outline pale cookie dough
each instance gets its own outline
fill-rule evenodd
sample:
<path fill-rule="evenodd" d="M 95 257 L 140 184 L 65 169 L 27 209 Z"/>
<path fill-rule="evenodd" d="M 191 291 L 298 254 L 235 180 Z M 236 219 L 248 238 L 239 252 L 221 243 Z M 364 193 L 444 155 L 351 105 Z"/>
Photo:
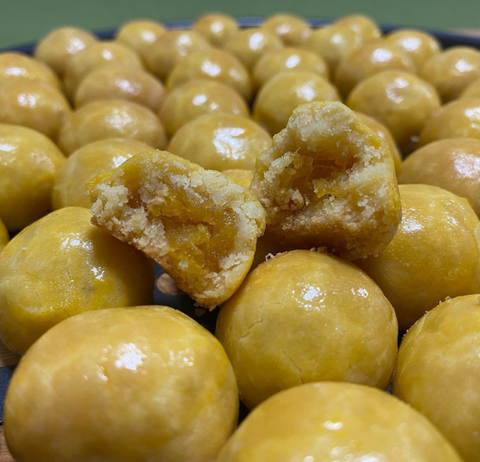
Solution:
<path fill-rule="evenodd" d="M 258 158 L 251 188 L 266 210 L 267 230 L 275 239 L 297 248 L 325 247 L 349 260 L 376 253 L 386 246 L 395 234 L 401 215 L 400 201 L 393 160 L 386 142 L 359 120 L 355 113 L 339 102 L 313 102 L 298 107 L 289 120 L 286 129 L 275 136 L 273 146 Z"/>
<path fill-rule="evenodd" d="M 117 168 L 99 177 L 90 184 L 89 196 L 92 201 L 93 222 L 118 238 L 131 244 L 151 257 L 171 275 L 180 289 L 187 293 L 201 305 L 211 309 L 227 300 L 237 289 L 245 277 L 252 263 L 258 237 L 263 234 L 265 226 L 265 215 L 261 206 L 249 190 L 233 183 L 220 173 L 206 169 L 165 151 L 153 151 L 136 155 Z"/>

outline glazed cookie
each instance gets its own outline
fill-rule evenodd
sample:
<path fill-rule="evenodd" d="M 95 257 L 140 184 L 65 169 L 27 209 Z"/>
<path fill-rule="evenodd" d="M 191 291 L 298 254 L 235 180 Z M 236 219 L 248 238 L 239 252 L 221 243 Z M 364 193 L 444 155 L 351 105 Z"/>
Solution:
<path fill-rule="evenodd" d="M 262 28 L 274 34 L 281 39 L 285 46 L 298 46 L 303 44 L 310 36 L 312 32 L 308 23 L 301 18 L 292 14 L 276 14 L 266 18 L 262 25 Z"/>
<path fill-rule="evenodd" d="M 392 156 L 385 141 L 361 122 L 355 113 L 339 102 L 313 102 L 298 107 L 288 122 L 287 127 L 275 137 L 273 146 L 258 158 L 251 188 L 266 210 L 267 231 L 286 244 L 304 248 L 324 246 L 347 259 L 352 259 L 376 253 L 388 244 L 394 235 L 400 221 L 400 201 Z"/>
<path fill-rule="evenodd" d="M 232 363 L 237 378 L 241 401 L 251 409 L 279 391 L 304 383 L 322 381 L 340 381 L 358 383 L 385 389 L 390 382 L 397 352 L 398 324 L 392 307 L 377 285 L 362 271 L 352 264 L 327 254 L 305 250 L 298 250 L 280 254 L 261 264 L 249 274 L 235 294 L 221 308 L 217 322 L 216 335 L 223 345 Z"/>
<path fill-rule="evenodd" d="M 264 54 L 257 62 L 252 71 L 252 74 L 255 86 L 260 87 L 279 73 L 283 71 L 291 70 L 310 71 L 315 73 L 324 78 L 328 79 L 329 75 L 329 71 L 326 63 L 323 58 L 313 52 L 299 48 L 285 48 L 283 49 L 274 51 Z"/>
<path fill-rule="evenodd" d="M 465 461 L 476 462 L 480 461 L 480 441 L 478 437 L 478 424 L 480 417 L 480 359 L 478 353 L 478 345 L 480 338 L 480 295 L 474 294 L 446 300 L 424 315 L 408 332 L 403 339 L 399 352 L 393 385 L 393 393 L 429 419 L 443 434 L 458 451 Z"/>
<path fill-rule="evenodd" d="M 229 86 L 235 90 L 247 100 L 251 99 L 252 93 L 252 87 L 250 75 L 246 69 L 238 59 L 233 55 L 222 50 L 212 48 L 207 50 L 194 52 L 180 62 L 174 69 L 170 75 L 167 82 L 167 87 L 170 91 L 180 85 L 195 79 L 206 79 L 222 83 Z"/>
<path fill-rule="evenodd" d="M 262 127 L 249 118 L 230 114 L 218 113 L 203 116 L 192 121 L 182 127 L 172 138 L 168 147 L 168 151 L 208 169 L 221 171 L 231 169 L 253 169 L 258 156 L 272 145 L 272 138 Z"/>
<path fill-rule="evenodd" d="M 81 207 L 68 207 L 51 213 L 29 226 L 10 241 L 1 254 L 0 263 L 0 339 L 10 349 L 18 354 L 24 354 L 31 345 L 50 328 L 69 317 L 87 311 L 120 306 L 124 307 L 152 303 L 154 275 L 152 262 L 138 251 L 91 224 L 89 210 Z"/>
<path fill-rule="evenodd" d="M 69 103 L 60 90 L 53 86 L 41 80 L 30 81 L 25 79 L 21 79 L 16 82 L 13 82 L 0 87 L 0 123 L 19 125 L 36 130 L 57 141 L 58 135 L 61 128 L 71 113 L 71 108 Z"/>
<path fill-rule="evenodd" d="M 245 101 L 234 89 L 222 83 L 204 79 L 193 79 L 177 87 L 169 92 L 159 113 L 159 116 L 164 125 L 166 131 L 169 136 L 173 136 L 178 129 L 202 115 L 224 113 L 242 116 L 249 117 L 249 110 Z"/>
<path fill-rule="evenodd" d="M 222 346 L 207 330 L 179 311 L 165 306 L 137 306 L 139 307 L 106 309 L 82 314 L 63 322 L 50 331 L 29 351 L 16 370 L 8 392 L 5 408 L 5 432 L 8 445 L 16 460 L 42 462 L 64 461 L 75 462 L 145 462 L 150 461 L 187 462 L 212 462 L 235 427 L 238 413 L 238 400 L 234 374 Z M 36 421 L 35 425 L 25 425 L 30 421 Z"/>
<path fill-rule="evenodd" d="M 149 53 L 153 44 L 157 41 L 160 36 L 166 33 L 166 28 L 161 24 L 155 21 L 147 20 L 133 20 L 122 25 L 117 34 L 116 39 L 119 42 L 131 47 L 133 49 L 144 59 Z"/>
<path fill-rule="evenodd" d="M 367 43 L 357 50 L 345 56 L 340 62 L 335 71 L 333 80 L 341 95 L 346 98 L 353 89 L 363 80 L 382 71 L 393 70 L 413 72 L 415 68 L 410 58 L 404 51 L 393 44 L 380 40 L 376 40 Z"/>
<path fill-rule="evenodd" d="M 131 68 L 122 65 L 114 64 L 106 65 L 94 70 L 85 77 L 79 86 L 75 98 L 75 106 L 79 108 L 91 102 L 101 100 L 124 100 L 133 102 L 144 106 L 155 112 L 159 111 L 166 97 L 166 92 L 161 82 L 151 74 L 141 69 Z"/>
<path fill-rule="evenodd" d="M 407 330 L 426 312 L 448 297 L 480 293 L 480 222 L 467 200 L 436 186 L 418 184 L 414 185 L 400 185 L 402 209 L 402 219 L 395 236 L 385 248 L 376 254 L 355 262 L 378 284 L 395 309 L 401 330 Z"/>
<path fill-rule="evenodd" d="M 227 300 L 237 289 L 245 277 L 253 260 L 257 238 L 263 233 L 265 225 L 264 210 L 249 190 L 231 182 L 219 172 L 208 170 L 167 152 L 155 151 L 139 154 L 123 163 L 120 167 L 99 177 L 90 184 L 89 193 L 92 203 L 93 222 L 105 229 L 119 239 L 130 243 L 150 256 L 170 274 L 180 289 L 186 292 L 200 304 L 211 309 Z"/>
<path fill-rule="evenodd" d="M 92 205 L 86 194 L 88 182 L 100 174 L 116 168 L 128 159 L 141 152 L 152 151 L 152 147 L 144 143 L 132 139 L 110 138 L 85 145 L 73 153 L 61 167 L 56 174 L 52 194 L 52 203 L 54 210 L 70 206 L 76 206 L 88 208 Z"/>
<path fill-rule="evenodd" d="M 228 41 L 225 45 L 224 49 L 238 58 L 246 68 L 250 71 L 258 60 L 264 53 L 284 48 L 283 42 L 273 33 L 263 28 L 247 28 L 242 30 Z"/>
<path fill-rule="evenodd" d="M 295 108 L 302 104 L 314 101 L 339 101 L 340 98 L 334 86 L 324 78 L 313 71 L 292 70 L 280 72 L 265 83 L 257 95 L 253 108 L 253 117 L 259 124 L 263 126 L 273 135 L 284 129 Z"/>
<path fill-rule="evenodd" d="M 321 382 L 312 384 L 305 384 L 279 393 L 263 403 L 249 415 L 222 449 L 216 462 L 315 462 L 319 461 L 366 462 L 398 462 L 461 462 L 460 457 L 431 422 L 409 406 L 394 397 L 376 389 L 354 384 Z"/>
<path fill-rule="evenodd" d="M 238 33 L 239 27 L 234 17 L 224 14 L 205 14 L 196 20 L 193 26 L 193 30 L 201 35 L 209 41 L 213 46 L 221 48 L 227 41 Z"/>
<path fill-rule="evenodd" d="M 156 42 L 151 48 L 146 58 L 146 63 L 149 70 L 164 82 L 178 63 L 190 54 L 196 51 L 205 50 L 211 47 L 208 41 L 201 35 L 192 30 L 170 30 L 160 36 Z"/>
<path fill-rule="evenodd" d="M 58 144 L 65 154 L 69 155 L 84 145 L 104 139 L 113 138 L 120 138 L 133 139 L 150 145 L 155 148 L 161 149 L 166 146 L 166 138 L 163 126 L 155 114 L 145 107 L 136 103 L 120 100 L 101 100 L 89 103 L 72 113 L 60 132 Z"/>
<path fill-rule="evenodd" d="M 64 81 L 66 93 L 71 100 L 73 100 L 77 89 L 83 79 L 93 70 L 106 64 L 117 63 L 132 68 L 142 69 L 143 65 L 140 56 L 130 47 L 117 42 L 109 41 L 95 43 L 78 52 L 70 59 L 66 68 Z"/>
<path fill-rule="evenodd" d="M 68 63 L 71 57 L 87 47 L 97 42 L 97 38 L 88 31 L 80 28 L 72 27 L 62 27 L 53 30 L 39 42 L 34 52 L 35 58 L 45 63 L 53 69 L 61 78 L 63 77 Z"/>

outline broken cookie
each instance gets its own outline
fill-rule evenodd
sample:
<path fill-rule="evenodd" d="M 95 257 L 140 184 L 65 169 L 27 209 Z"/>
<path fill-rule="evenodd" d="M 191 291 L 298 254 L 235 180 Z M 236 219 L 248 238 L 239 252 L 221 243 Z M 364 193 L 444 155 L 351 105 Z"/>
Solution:
<path fill-rule="evenodd" d="M 393 160 L 387 143 L 362 122 L 354 112 L 340 102 L 312 102 L 298 107 L 289 120 L 286 128 L 274 137 L 274 145 L 258 158 L 251 188 L 266 210 L 267 233 L 275 240 L 293 248 L 304 248 L 323 247 L 350 260 L 377 253 L 388 244 L 396 232 L 401 216 L 401 208 Z"/>
<path fill-rule="evenodd" d="M 175 281 L 180 289 L 187 293 L 201 305 L 211 309 L 227 300 L 235 291 L 244 279 L 252 263 L 258 237 L 263 234 L 265 226 L 265 214 L 260 204 L 248 189 L 235 184 L 219 172 L 208 170 L 179 157 L 164 151 L 152 151 L 136 155 L 117 168 L 98 177 L 89 184 L 89 196 L 92 202 L 93 223 L 105 229 L 117 238 L 132 245 L 154 259 Z"/>

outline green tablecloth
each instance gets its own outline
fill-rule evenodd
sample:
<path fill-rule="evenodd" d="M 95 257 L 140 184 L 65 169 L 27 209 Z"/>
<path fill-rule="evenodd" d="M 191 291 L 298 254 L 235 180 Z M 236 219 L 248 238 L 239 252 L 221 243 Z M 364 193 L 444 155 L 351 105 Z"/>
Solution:
<path fill-rule="evenodd" d="M 0 0 L 0 47 L 6 47 L 38 40 L 50 30 L 63 25 L 75 25 L 96 31 L 116 27 L 125 21 L 134 18 L 152 18 L 162 21 L 193 18 L 208 11 L 222 11 L 239 17 L 246 16 L 266 16 L 279 11 L 286 11 L 313 18 L 332 18 L 351 13 L 364 13 L 385 24 L 414 26 L 438 29 L 480 28 L 480 0 L 288 0 L 238 0 L 234 1 L 226 0 Z"/>

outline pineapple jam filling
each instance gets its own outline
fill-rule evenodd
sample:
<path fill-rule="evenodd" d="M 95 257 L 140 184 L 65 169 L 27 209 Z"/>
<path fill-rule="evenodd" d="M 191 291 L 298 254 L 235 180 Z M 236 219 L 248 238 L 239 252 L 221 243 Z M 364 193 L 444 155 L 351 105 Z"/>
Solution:
<path fill-rule="evenodd" d="M 187 293 L 201 305 L 211 309 L 222 303 L 232 295 L 244 279 L 253 261 L 257 238 L 262 235 L 265 227 L 265 219 L 262 207 L 249 190 L 233 183 L 219 172 L 207 170 L 186 160 L 167 152 L 155 151 L 140 154 L 130 159 L 116 169 L 98 177 L 89 185 L 89 196 L 92 201 L 93 223 L 105 229 L 122 241 L 128 242 L 155 260 L 175 281 L 180 289 Z"/>
<path fill-rule="evenodd" d="M 341 103 L 335 102 L 313 102 L 298 107 L 293 113 L 285 129 L 274 137 L 273 146 L 258 158 L 251 188 L 264 207 L 267 221 L 267 233 L 273 239 L 286 246 L 300 248 L 323 247 L 350 260 L 377 253 L 387 245 L 395 234 L 401 215 L 400 202 L 392 155 L 386 142 L 360 121 L 356 114 Z"/>

